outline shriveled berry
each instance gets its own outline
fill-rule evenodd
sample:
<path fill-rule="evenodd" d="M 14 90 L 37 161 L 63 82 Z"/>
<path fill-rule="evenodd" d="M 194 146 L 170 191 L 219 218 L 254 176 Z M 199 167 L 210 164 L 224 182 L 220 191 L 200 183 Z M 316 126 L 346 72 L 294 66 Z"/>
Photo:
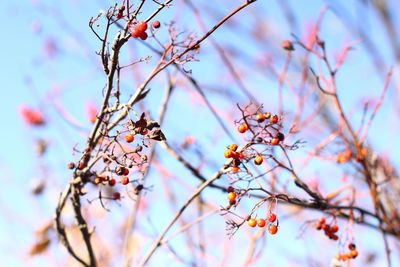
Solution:
<path fill-rule="evenodd" d="M 230 192 L 234 192 L 234 188 L 235 187 L 229 186 L 227 189 L 228 194 Z"/>
<path fill-rule="evenodd" d="M 113 199 L 118 200 L 122 197 L 121 196 L 119 192 L 114 192 L 113 195 Z"/>
<path fill-rule="evenodd" d="M 283 133 L 279 132 L 278 132 L 276 136 L 277 139 L 278 137 L 279 141 L 284 141 L 285 137 Z"/>

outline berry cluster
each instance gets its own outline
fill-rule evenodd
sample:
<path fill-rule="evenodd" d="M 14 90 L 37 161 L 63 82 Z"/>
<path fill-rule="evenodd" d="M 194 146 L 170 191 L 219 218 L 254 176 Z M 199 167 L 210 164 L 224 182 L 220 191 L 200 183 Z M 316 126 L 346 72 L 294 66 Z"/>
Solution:
<path fill-rule="evenodd" d="M 140 21 L 142 22 L 134 23 L 130 23 L 129 26 L 129 30 L 131 34 L 131 36 L 135 38 L 139 38 L 143 40 L 146 40 L 148 36 L 146 32 L 147 28 L 148 28 L 147 23 L 146 21 Z"/>
<path fill-rule="evenodd" d="M 125 6 L 121 5 L 119 8 L 117 13 L 116 16 L 117 19 L 121 19 L 123 16 L 123 11 L 125 10 Z"/>
<path fill-rule="evenodd" d="M 336 233 L 339 229 L 338 225 L 336 224 L 331 225 L 327 224 L 325 218 L 323 217 L 321 217 L 318 221 L 316 225 L 316 229 L 319 230 L 323 229 L 326 236 L 335 241 L 339 240 L 338 239 L 338 235 Z"/>
<path fill-rule="evenodd" d="M 348 247 L 349 251 L 345 253 L 337 253 L 335 256 L 336 259 L 341 261 L 345 261 L 349 259 L 353 259 L 357 257 L 358 256 L 358 252 L 354 243 L 352 243 L 348 245 Z"/>
<path fill-rule="evenodd" d="M 277 219 L 276 214 L 272 213 L 271 212 L 268 216 L 267 220 L 261 218 L 257 220 L 253 218 L 249 218 L 248 221 L 248 225 L 251 227 L 253 227 L 257 226 L 261 228 L 265 227 L 267 223 L 265 222 L 268 221 L 269 223 L 268 228 L 268 232 L 272 235 L 276 234 L 278 230 L 278 223 L 274 224 L 274 223 L 276 220 Z"/>

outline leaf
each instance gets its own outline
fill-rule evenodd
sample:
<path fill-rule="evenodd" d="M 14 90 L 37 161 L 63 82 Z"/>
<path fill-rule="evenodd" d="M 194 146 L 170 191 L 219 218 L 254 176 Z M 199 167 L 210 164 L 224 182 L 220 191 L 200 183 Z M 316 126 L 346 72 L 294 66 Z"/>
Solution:
<path fill-rule="evenodd" d="M 148 138 L 158 141 L 165 141 L 166 139 L 165 135 L 163 133 L 160 129 L 157 129 L 153 130 L 153 131 L 149 133 Z"/>

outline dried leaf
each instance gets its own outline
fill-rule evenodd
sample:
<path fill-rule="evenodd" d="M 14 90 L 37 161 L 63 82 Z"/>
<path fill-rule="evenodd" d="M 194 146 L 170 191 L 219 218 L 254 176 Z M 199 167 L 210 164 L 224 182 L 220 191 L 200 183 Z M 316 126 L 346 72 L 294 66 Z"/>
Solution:
<path fill-rule="evenodd" d="M 30 257 L 31 256 L 34 256 L 38 254 L 43 253 L 48 247 L 50 243 L 50 239 L 46 238 L 43 239 L 35 243 L 31 248 L 29 252 Z"/>

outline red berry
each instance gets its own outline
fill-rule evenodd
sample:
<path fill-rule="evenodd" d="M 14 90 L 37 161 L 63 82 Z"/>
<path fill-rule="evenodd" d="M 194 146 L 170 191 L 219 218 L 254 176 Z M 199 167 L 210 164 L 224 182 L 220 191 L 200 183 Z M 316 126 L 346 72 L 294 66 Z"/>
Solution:
<path fill-rule="evenodd" d="M 358 251 L 354 249 L 354 250 L 351 251 L 350 254 L 351 252 L 351 257 L 354 258 L 356 258 L 358 255 Z"/>
<path fill-rule="evenodd" d="M 254 163 L 257 165 L 261 165 L 263 161 L 263 158 L 260 156 L 256 156 L 254 160 Z"/>
<path fill-rule="evenodd" d="M 75 168 L 75 164 L 72 162 L 68 162 L 67 164 L 67 168 L 70 169 L 74 169 Z"/>
<path fill-rule="evenodd" d="M 356 249 L 356 245 L 353 243 L 352 243 L 348 245 L 348 248 L 351 250 L 355 250 Z"/>
<path fill-rule="evenodd" d="M 274 145 L 275 146 L 279 144 L 280 140 L 276 137 L 275 137 L 271 139 L 271 145 Z"/>
<path fill-rule="evenodd" d="M 261 218 L 262 219 L 258 219 L 257 221 L 257 225 L 260 227 L 264 227 L 266 225 L 266 221 L 265 220 Z"/>
<path fill-rule="evenodd" d="M 278 116 L 276 115 L 274 115 L 270 118 L 270 122 L 274 124 L 278 122 L 279 120 Z"/>
<path fill-rule="evenodd" d="M 124 137 L 126 142 L 129 143 L 133 142 L 134 138 L 135 137 L 131 134 L 126 134 L 128 135 L 124 135 L 126 136 Z"/>
<path fill-rule="evenodd" d="M 139 34 L 139 38 L 142 40 L 146 40 L 148 36 L 146 32 L 142 32 L 140 33 Z M 147 130 L 146 129 L 145 133 L 140 133 L 143 135 L 147 134 Z"/>
<path fill-rule="evenodd" d="M 293 51 L 294 49 L 292 42 L 288 40 L 284 40 L 286 41 L 283 41 L 281 47 L 282 45 L 282 48 L 288 51 Z"/>
<path fill-rule="evenodd" d="M 118 19 L 121 19 L 123 14 L 119 12 L 116 14 L 116 18 Z"/>
<path fill-rule="evenodd" d="M 335 224 L 331 226 L 331 231 L 334 233 L 338 231 L 339 229 L 338 225 Z"/>
<path fill-rule="evenodd" d="M 147 128 L 146 130 L 145 128 L 141 133 L 141 135 L 146 135 L 148 132 Z M 147 35 L 146 33 L 146 37 L 147 39 Z M 145 40 L 144 38 L 143 40 Z"/>
<path fill-rule="evenodd" d="M 125 176 L 129 175 L 129 169 L 128 168 L 124 168 L 124 172 L 123 175 Z"/>
<path fill-rule="evenodd" d="M 138 31 L 141 32 L 145 32 L 147 29 L 147 22 L 143 21 L 141 22 L 139 22 L 136 27 L 137 27 Z"/>
<path fill-rule="evenodd" d="M 338 240 L 338 236 L 334 234 L 331 236 L 334 241 L 337 241 Z"/>
<path fill-rule="evenodd" d="M 230 201 L 234 201 L 236 199 L 236 195 L 235 192 L 229 192 L 228 194 L 228 198 Z"/>
<path fill-rule="evenodd" d="M 157 29 L 158 28 L 160 27 L 160 22 L 157 20 L 153 22 L 152 25 L 153 27 Z"/>
<path fill-rule="evenodd" d="M 119 192 L 114 192 L 113 195 L 113 199 L 118 200 L 119 200 L 121 196 Z"/>
<path fill-rule="evenodd" d="M 268 229 L 269 233 L 273 235 L 277 233 L 278 229 L 276 225 L 272 224 L 270 225 L 269 225 Z"/>
<path fill-rule="evenodd" d="M 227 191 L 228 193 L 233 192 L 234 192 L 234 188 L 231 186 L 230 185 L 227 189 Z"/>
<path fill-rule="evenodd" d="M 251 227 L 255 227 L 257 224 L 256 220 L 252 218 L 248 220 L 248 225 Z"/>
<path fill-rule="evenodd" d="M 323 217 L 321 217 L 318 221 L 321 225 L 325 223 L 325 218 Z"/>
<path fill-rule="evenodd" d="M 276 214 L 272 213 L 270 215 L 269 213 L 268 220 L 268 221 L 272 223 L 275 222 L 276 218 Z"/>
<path fill-rule="evenodd" d="M 129 182 L 129 178 L 126 176 L 125 176 L 121 178 L 121 182 L 123 185 L 127 185 Z"/>
<path fill-rule="evenodd" d="M 84 169 L 85 165 L 83 163 L 79 163 L 78 166 L 79 171 L 80 170 Z"/>
<path fill-rule="evenodd" d="M 243 124 L 239 126 L 238 129 L 239 133 L 243 133 L 247 131 L 248 129 L 248 125 L 247 124 Z"/>
<path fill-rule="evenodd" d="M 110 186 L 114 186 L 116 184 L 116 180 L 113 178 L 111 178 L 108 182 Z"/>

